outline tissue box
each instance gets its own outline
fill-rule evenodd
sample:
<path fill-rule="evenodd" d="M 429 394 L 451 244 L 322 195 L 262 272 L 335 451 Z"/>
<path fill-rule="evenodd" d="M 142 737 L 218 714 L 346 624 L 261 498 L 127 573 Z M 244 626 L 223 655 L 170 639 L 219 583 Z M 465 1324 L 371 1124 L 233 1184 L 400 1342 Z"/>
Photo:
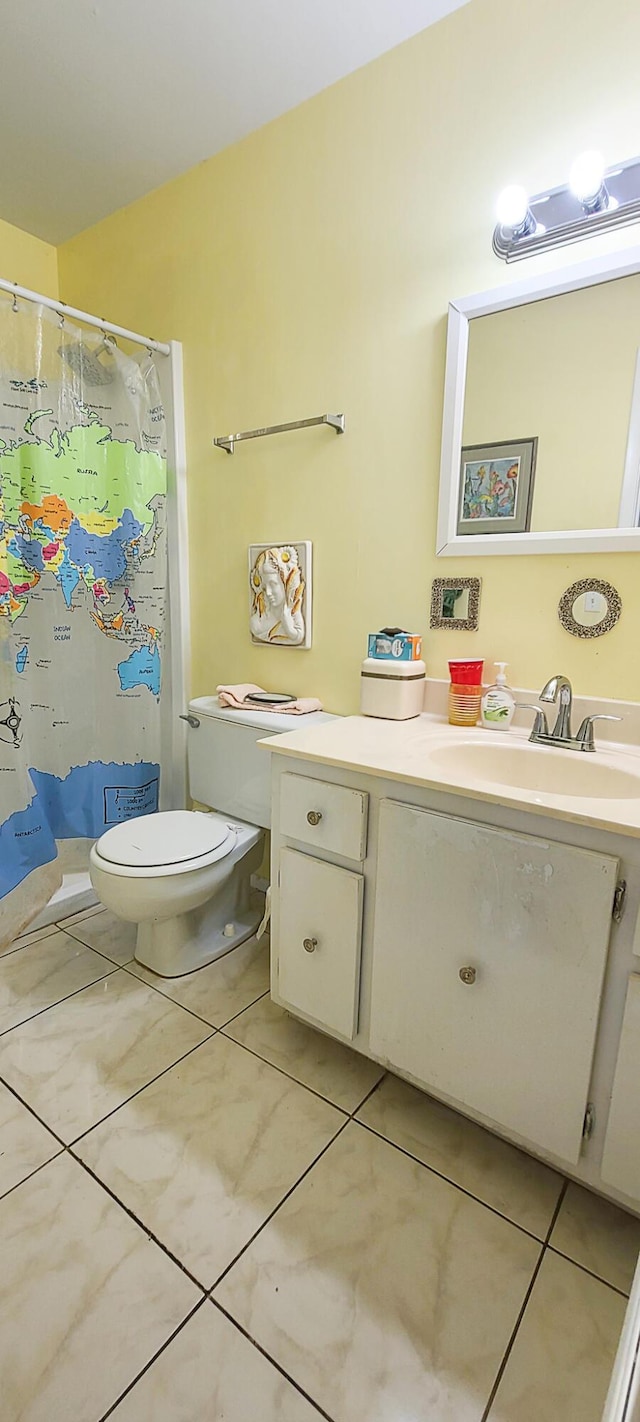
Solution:
<path fill-rule="evenodd" d="M 409 661 L 416 661 L 421 659 L 422 653 L 422 640 L 421 636 L 399 631 L 391 633 L 386 630 L 368 635 L 368 657 L 380 660 Z"/>

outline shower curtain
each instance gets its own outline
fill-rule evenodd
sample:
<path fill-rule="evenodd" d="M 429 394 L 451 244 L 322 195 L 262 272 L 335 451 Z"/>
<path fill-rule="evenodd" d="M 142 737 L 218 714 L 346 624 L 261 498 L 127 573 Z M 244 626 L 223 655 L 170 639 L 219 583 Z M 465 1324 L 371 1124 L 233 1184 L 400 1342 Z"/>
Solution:
<path fill-rule="evenodd" d="M 158 809 L 160 772 L 160 707 L 166 604 L 166 429 L 157 371 L 150 353 L 130 355 L 101 333 L 82 329 L 46 308 L 0 293 L 0 949 L 23 929 L 61 883 L 63 868 L 82 844 L 85 865 L 89 844 L 111 825 Z"/>

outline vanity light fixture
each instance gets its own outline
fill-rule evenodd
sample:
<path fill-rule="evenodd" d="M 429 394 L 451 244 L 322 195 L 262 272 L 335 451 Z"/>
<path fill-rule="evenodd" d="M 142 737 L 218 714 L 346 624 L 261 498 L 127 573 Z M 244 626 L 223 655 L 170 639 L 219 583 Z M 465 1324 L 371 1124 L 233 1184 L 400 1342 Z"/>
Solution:
<path fill-rule="evenodd" d="M 568 184 L 529 198 L 524 188 L 514 185 L 505 189 L 499 197 L 496 210 L 498 220 L 493 235 L 493 249 L 496 255 L 509 263 L 548 249 L 565 245 L 615 227 L 640 221 L 640 157 L 607 169 L 601 154 L 591 149 L 578 157 L 572 166 Z"/>

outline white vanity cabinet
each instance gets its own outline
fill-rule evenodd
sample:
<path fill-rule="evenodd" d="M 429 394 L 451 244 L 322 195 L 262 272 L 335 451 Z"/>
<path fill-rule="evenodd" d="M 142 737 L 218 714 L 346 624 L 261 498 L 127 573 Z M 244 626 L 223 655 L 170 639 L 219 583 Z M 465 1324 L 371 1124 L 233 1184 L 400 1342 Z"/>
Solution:
<path fill-rule="evenodd" d="M 386 800 L 381 804 L 376 873 L 369 1042 L 372 1053 L 419 1081 L 574 1164 L 579 1158 L 618 869 L 618 859 Z"/>
<path fill-rule="evenodd" d="M 567 1174 L 640 1213 L 640 825 L 628 832 L 575 815 L 554 815 L 528 792 L 530 809 L 491 796 L 467 795 L 417 778 L 429 752 L 429 737 L 444 736 L 426 720 L 395 728 L 354 717 L 321 729 L 269 740 L 273 775 L 271 991 L 275 1002 Z M 394 776 L 397 740 L 401 774 Z"/>

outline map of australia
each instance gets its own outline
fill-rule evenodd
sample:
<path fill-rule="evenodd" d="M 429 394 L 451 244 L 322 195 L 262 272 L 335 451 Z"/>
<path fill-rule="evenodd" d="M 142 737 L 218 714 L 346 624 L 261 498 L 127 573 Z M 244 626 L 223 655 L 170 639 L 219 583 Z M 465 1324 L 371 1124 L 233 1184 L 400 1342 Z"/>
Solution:
<path fill-rule="evenodd" d="M 62 431 L 55 423 L 50 409 L 34 411 L 24 422 L 24 438 L 0 443 L 0 611 L 14 626 L 26 612 L 33 597 L 56 588 L 60 599 L 60 612 L 52 607 L 52 640 L 64 641 L 65 627 L 61 613 L 74 611 L 80 592 L 85 616 L 88 609 L 96 634 L 122 643 L 122 657 L 115 663 L 121 691 L 142 687 L 158 698 L 161 684 L 160 620 L 153 617 L 153 600 L 147 593 L 143 615 L 136 594 L 136 580 L 146 560 L 152 560 L 162 527 L 166 486 L 166 462 L 159 453 L 139 448 L 131 439 L 115 439 L 111 428 L 94 413 L 87 422 Z M 27 643 L 18 649 L 15 669 L 22 673 L 30 653 Z"/>

